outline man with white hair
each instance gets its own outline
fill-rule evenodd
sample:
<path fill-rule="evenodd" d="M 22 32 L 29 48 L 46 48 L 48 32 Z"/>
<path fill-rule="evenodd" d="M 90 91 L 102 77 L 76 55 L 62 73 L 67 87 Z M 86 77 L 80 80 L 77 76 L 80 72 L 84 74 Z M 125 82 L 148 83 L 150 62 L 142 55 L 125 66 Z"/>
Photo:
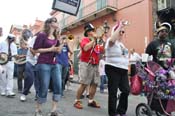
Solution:
<path fill-rule="evenodd" d="M 15 96 L 15 93 L 13 91 L 13 81 L 14 65 L 14 61 L 12 60 L 12 56 L 18 55 L 17 54 L 17 47 L 15 43 L 14 44 L 15 38 L 16 37 L 12 34 L 9 34 L 5 40 L 0 43 L 0 53 L 6 53 L 8 56 L 8 62 L 6 64 L 2 65 L 1 65 L 3 70 L 0 74 L 1 75 L 0 78 L 1 85 L 0 83 L 1 91 L 1 95 L 4 96 L 6 95 L 7 97 L 11 97 Z"/>

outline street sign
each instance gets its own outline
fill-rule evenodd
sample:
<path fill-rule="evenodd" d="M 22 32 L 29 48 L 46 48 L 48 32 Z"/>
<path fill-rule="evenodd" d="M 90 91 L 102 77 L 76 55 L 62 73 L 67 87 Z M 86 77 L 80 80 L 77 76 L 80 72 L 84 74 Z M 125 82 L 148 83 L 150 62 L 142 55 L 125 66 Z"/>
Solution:
<path fill-rule="evenodd" d="M 82 0 L 54 0 L 53 2 L 52 9 L 60 11 L 68 14 L 76 16 L 78 12 L 81 1 Z"/>

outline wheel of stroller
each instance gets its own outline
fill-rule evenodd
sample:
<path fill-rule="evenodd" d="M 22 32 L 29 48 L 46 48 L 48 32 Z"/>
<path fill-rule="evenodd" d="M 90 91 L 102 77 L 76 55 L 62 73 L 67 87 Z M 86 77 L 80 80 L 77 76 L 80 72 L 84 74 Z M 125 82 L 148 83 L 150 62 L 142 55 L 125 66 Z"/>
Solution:
<path fill-rule="evenodd" d="M 150 106 L 144 103 L 141 103 L 137 105 L 136 110 L 136 116 L 152 116 L 152 112 L 150 107 L 148 107 Z"/>

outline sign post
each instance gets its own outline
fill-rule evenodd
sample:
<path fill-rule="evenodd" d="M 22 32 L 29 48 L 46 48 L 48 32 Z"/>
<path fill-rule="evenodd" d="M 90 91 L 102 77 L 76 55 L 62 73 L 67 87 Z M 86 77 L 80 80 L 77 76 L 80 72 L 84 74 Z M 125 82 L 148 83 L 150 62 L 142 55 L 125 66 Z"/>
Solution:
<path fill-rule="evenodd" d="M 81 1 L 82 0 L 54 0 L 53 3 L 52 8 L 53 10 L 57 10 L 68 14 L 76 16 L 78 12 Z"/>

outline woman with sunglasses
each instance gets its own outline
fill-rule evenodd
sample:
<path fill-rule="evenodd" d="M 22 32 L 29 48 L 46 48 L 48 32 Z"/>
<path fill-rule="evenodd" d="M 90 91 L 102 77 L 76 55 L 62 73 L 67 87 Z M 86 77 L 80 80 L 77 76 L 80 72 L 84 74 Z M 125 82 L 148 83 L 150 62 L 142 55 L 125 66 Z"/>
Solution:
<path fill-rule="evenodd" d="M 56 53 L 60 51 L 60 47 L 58 47 L 57 31 L 58 27 L 57 19 L 55 18 L 50 18 L 45 21 L 43 31 L 38 34 L 34 44 L 33 48 L 35 51 L 35 53 L 39 53 L 40 55 L 38 56 L 37 65 L 38 74 L 37 75 L 39 82 L 39 91 L 37 99 L 35 116 L 42 116 L 41 107 L 42 104 L 46 102 L 49 84 L 50 82 L 50 80 L 52 80 L 53 92 L 52 102 L 52 106 L 51 113 L 50 112 L 49 116 L 56 116 L 58 115 L 57 112 L 56 113 L 58 101 L 60 100 L 62 88 L 61 90 L 61 76 L 60 67 L 57 63 L 56 58 Z"/>
<path fill-rule="evenodd" d="M 128 50 L 124 45 L 122 42 L 122 40 L 124 32 L 124 23 L 125 22 L 121 21 L 114 26 L 112 30 L 111 37 L 107 39 L 107 41 L 105 47 L 105 54 L 106 58 L 105 71 L 108 78 L 108 95 L 109 93 L 108 100 L 108 112 L 109 116 L 126 116 L 126 112 L 128 107 L 128 97 L 130 89 L 129 87 L 128 74 L 128 66 L 129 62 L 128 55 Z M 120 97 L 118 98 L 117 97 L 118 88 L 121 92 Z M 117 104 L 117 100 L 119 99 L 118 107 Z"/>

